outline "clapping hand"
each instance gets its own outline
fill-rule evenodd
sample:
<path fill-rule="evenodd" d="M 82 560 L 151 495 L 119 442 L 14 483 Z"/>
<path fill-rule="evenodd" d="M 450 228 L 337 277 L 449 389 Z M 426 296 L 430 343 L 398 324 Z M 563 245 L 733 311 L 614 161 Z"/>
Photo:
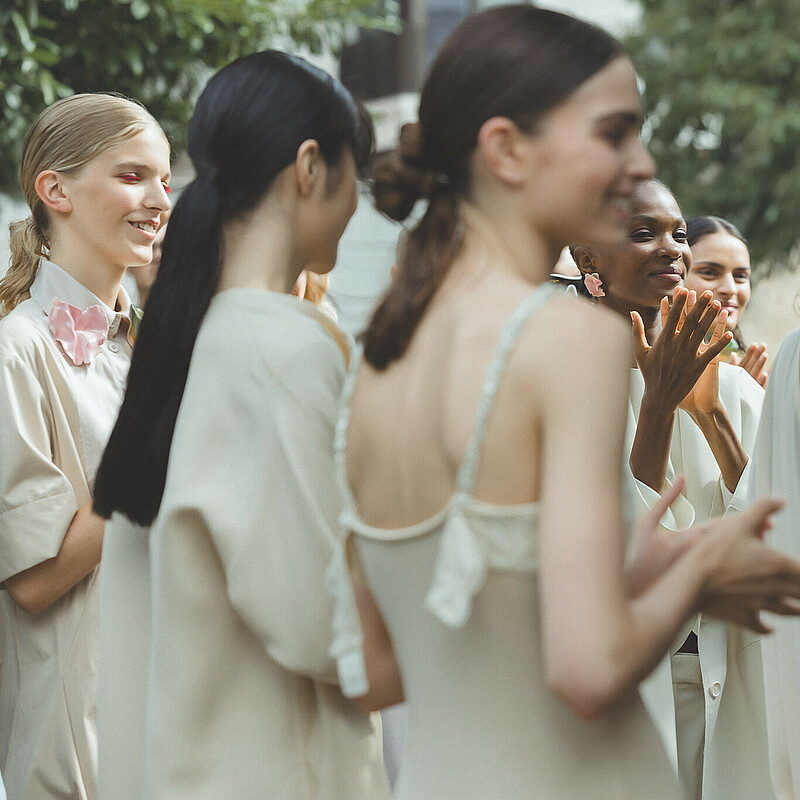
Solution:
<path fill-rule="evenodd" d="M 754 344 L 749 345 L 743 356 L 735 354 L 731 355 L 731 363 L 740 366 L 744 369 L 764 388 L 768 377 L 768 372 L 766 365 L 768 359 L 768 355 L 765 344 Z"/>
<path fill-rule="evenodd" d="M 703 292 L 699 298 L 681 286 L 674 291 L 671 308 L 668 296 L 661 299 L 662 330 L 652 346 L 648 343 L 642 317 L 636 312 L 631 312 L 634 334 L 634 353 L 645 382 L 645 392 L 659 398 L 666 408 L 676 409 L 695 385 L 711 362 L 717 357 L 732 338 L 731 333 L 724 333 L 724 323 L 716 340 L 706 345 L 704 341 L 708 333 L 716 323 L 721 307 L 710 291 Z"/>
<path fill-rule="evenodd" d="M 694 416 L 701 414 L 710 414 L 720 408 L 719 389 L 719 354 L 713 358 L 680 404 L 683 409 Z M 699 348 L 699 352 L 703 353 L 718 343 L 726 334 L 727 310 L 721 310 L 718 314 L 713 326 L 711 338 L 708 343 L 702 342 Z M 685 310 L 689 312 L 697 301 L 694 292 L 690 291 L 688 295 Z M 726 338 L 723 348 L 732 338 L 730 334 Z"/>

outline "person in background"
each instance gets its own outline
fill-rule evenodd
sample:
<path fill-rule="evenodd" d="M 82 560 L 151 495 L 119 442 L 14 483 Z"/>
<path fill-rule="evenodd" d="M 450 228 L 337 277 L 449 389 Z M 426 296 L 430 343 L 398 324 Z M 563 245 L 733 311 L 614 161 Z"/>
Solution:
<path fill-rule="evenodd" d="M 733 333 L 733 338 L 721 355 L 723 359 L 742 367 L 762 386 L 766 385 L 768 374 L 767 368 L 768 354 L 764 343 L 745 345 L 739 325 L 751 295 L 751 274 L 750 255 L 746 239 L 732 223 L 714 216 L 691 217 L 686 224 L 688 242 L 692 251 L 692 263 L 685 280 L 685 287 L 699 294 L 709 289 L 727 313 L 726 329 Z"/>
<path fill-rule="evenodd" d="M 574 247 L 575 258 L 598 305 L 616 312 L 625 320 L 633 319 L 636 368 L 631 371 L 625 456 L 636 485 L 632 497 L 638 514 L 660 502 L 658 493 L 684 475 L 684 488 L 662 523 L 673 533 L 720 515 L 731 516 L 745 509 L 749 496 L 750 464 L 764 391 L 745 371 L 707 356 L 720 351 L 733 335 L 726 331 L 727 313 L 708 289 L 699 295 L 680 286 L 694 265 L 685 221 L 673 194 L 659 180 L 641 182 L 631 197 L 632 214 L 623 243 L 614 247 Z M 720 621 L 707 614 L 694 615 L 677 637 L 670 654 L 641 685 L 641 693 L 657 725 L 680 776 L 686 800 L 747 800 L 772 798 L 768 758 L 761 653 L 762 625 L 750 626 L 745 619 Z"/>
<path fill-rule="evenodd" d="M 126 268 L 149 264 L 157 231 L 169 207 L 170 149 L 161 127 L 142 106 L 116 95 L 79 94 L 59 101 L 46 109 L 32 125 L 23 144 L 20 181 L 31 215 L 11 226 L 11 264 L 0 289 L 0 425 L 0 577 L 6 590 L 0 598 L 5 634 L 5 658 L 0 689 L 0 762 L 10 800 L 97 797 L 96 664 L 97 657 L 98 573 L 106 521 L 91 510 L 95 474 L 122 399 L 131 356 L 129 298 L 120 285 Z"/>

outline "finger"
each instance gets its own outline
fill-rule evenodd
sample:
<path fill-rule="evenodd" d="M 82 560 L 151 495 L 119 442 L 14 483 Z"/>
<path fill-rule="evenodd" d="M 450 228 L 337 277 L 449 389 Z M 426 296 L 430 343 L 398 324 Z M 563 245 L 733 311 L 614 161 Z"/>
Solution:
<path fill-rule="evenodd" d="M 800 616 L 800 601 L 792 597 L 780 596 L 767 598 L 768 601 L 765 606 L 766 611 L 783 616 Z"/>
<path fill-rule="evenodd" d="M 742 533 L 749 536 L 760 538 L 771 515 L 781 510 L 785 504 L 782 498 L 765 496 L 758 499 L 737 516 L 728 518 L 733 522 L 742 524 Z"/>
<path fill-rule="evenodd" d="M 747 619 L 746 626 L 755 632 L 764 635 L 769 634 L 773 632 L 773 628 L 764 623 L 757 612 L 747 615 Z"/>
<path fill-rule="evenodd" d="M 642 318 L 638 312 L 632 311 L 630 315 L 632 323 L 633 333 L 634 352 L 637 362 L 651 348 L 647 340 L 645 328 Z"/>
<path fill-rule="evenodd" d="M 746 370 L 749 371 L 756 358 L 756 345 L 751 343 L 747 348 L 739 362 L 739 365 Z"/>
<path fill-rule="evenodd" d="M 679 287 L 673 293 L 672 304 L 665 324 L 662 333 L 670 337 L 675 334 L 685 306 L 688 292 L 685 288 Z"/>
<path fill-rule="evenodd" d="M 695 327 L 708 306 L 713 300 L 713 294 L 709 291 L 705 291 L 698 296 L 694 291 L 688 293 L 687 302 L 687 323 Z"/>
<path fill-rule="evenodd" d="M 718 301 L 712 300 L 710 292 L 704 292 L 698 300 L 692 313 L 687 320 L 687 327 L 690 331 L 689 344 L 695 351 L 699 350 L 720 313 L 721 305 Z"/>
<path fill-rule="evenodd" d="M 715 321 L 710 342 L 711 345 L 715 344 L 723 336 L 726 331 L 726 327 L 728 315 L 727 309 L 722 309 L 718 314 Z"/>
<path fill-rule="evenodd" d="M 691 311 L 696 303 L 697 294 L 695 290 L 689 290 L 686 297 L 686 303 L 681 315 L 677 330 L 677 332 L 683 329 L 687 316 Z"/>
<path fill-rule="evenodd" d="M 752 376 L 759 380 L 763 377 L 765 382 L 766 378 L 765 368 L 768 356 L 767 352 L 763 352 L 758 358 L 749 371 Z"/>
<path fill-rule="evenodd" d="M 702 354 L 699 355 L 698 360 L 699 365 L 704 369 L 721 353 L 733 338 L 732 332 L 726 332 L 717 342 L 707 347 Z"/>
<path fill-rule="evenodd" d="M 750 629 L 758 633 L 765 634 L 770 633 L 772 629 L 765 624 L 760 618 L 758 612 L 748 609 L 733 607 L 729 604 L 722 601 L 721 603 L 715 604 L 706 610 L 706 613 L 714 617 L 725 620 Z"/>
<path fill-rule="evenodd" d="M 663 331 L 666 326 L 666 322 L 669 314 L 670 308 L 669 296 L 663 296 L 660 302 L 660 309 L 661 327 Z"/>
<path fill-rule="evenodd" d="M 751 344 L 747 349 L 741 361 L 741 366 L 752 374 L 752 369 L 760 356 L 765 352 L 766 348 L 764 345 Z"/>
<path fill-rule="evenodd" d="M 735 353 L 731 353 L 731 364 L 741 366 L 742 364 L 742 358 Z"/>

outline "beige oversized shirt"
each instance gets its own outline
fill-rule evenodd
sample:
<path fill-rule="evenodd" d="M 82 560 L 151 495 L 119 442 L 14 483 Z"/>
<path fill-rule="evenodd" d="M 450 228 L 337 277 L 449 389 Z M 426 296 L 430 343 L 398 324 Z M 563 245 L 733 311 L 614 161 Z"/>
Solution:
<path fill-rule="evenodd" d="M 56 556 L 74 514 L 91 496 L 96 470 L 117 415 L 124 390 L 131 352 L 126 339 L 129 300 L 121 290 L 119 314 L 103 304 L 95 295 L 53 263 L 43 259 L 29 297 L 0 322 L 0 581 Z M 10 800 L 91 800 L 96 796 L 97 748 L 95 723 L 98 586 L 96 569 L 45 611 L 34 618 L 18 607 L 5 590 L 0 593 L 0 618 L 5 646 L 0 694 L 0 764 Z M 109 337 L 91 364 L 75 366 L 49 331 L 48 314 L 55 298 L 81 309 L 99 304 L 110 322 Z"/>
<path fill-rule="evenodd" d="M 370 719 L 340 693 L 334 661 L 328 656 L 333 608 L 322 581 L 334 549 L 341 501 L 334 475 L 333 436 L 346 359 L 327 319 L 306 302 L 285 294 L 233 288 L 214 297 L 198 335 L 174 435 L 163 502 L 150 534 L 153 633 L 146 728 L 145 791 L 146 800 L 389 800 L 388 784 L 382 763 L 380 738 Z"/>

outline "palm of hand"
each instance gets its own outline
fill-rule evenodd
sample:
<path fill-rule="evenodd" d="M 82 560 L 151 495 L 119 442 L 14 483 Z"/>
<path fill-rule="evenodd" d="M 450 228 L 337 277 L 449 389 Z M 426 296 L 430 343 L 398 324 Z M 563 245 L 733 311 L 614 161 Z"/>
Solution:
<path fill-rule="evenodd" d="M 728 341 L 723 339 L 726 313 L 718 314 L 719 304 L 712 301 L 711 292 L 706 292 L 698 299 L 694 293 L 681 288 L 675 291 L 672 306 L 666 296 L 661 303 L 662 329 L 652 347 L 648 344 L 641 318 L 635 311 L 632 315 L 634 330 L 635 355 L 645 381 L 646 390 L 659 397 L 665 406 L 675 409 L 680 406 L 690 410 L 713 410 L 718 404 L 718 365 L 715 358 Z M 714 330 L 710 341 L 706 345 L 703 340 L 713 324 Z"/>
<path fill-rule="evenodd" d="M 714 412 L 719 406 L 719 359 L 715 358 L 705 369 L 678 407 L 690 413 L 699 413 L 708 414 Z"/>

